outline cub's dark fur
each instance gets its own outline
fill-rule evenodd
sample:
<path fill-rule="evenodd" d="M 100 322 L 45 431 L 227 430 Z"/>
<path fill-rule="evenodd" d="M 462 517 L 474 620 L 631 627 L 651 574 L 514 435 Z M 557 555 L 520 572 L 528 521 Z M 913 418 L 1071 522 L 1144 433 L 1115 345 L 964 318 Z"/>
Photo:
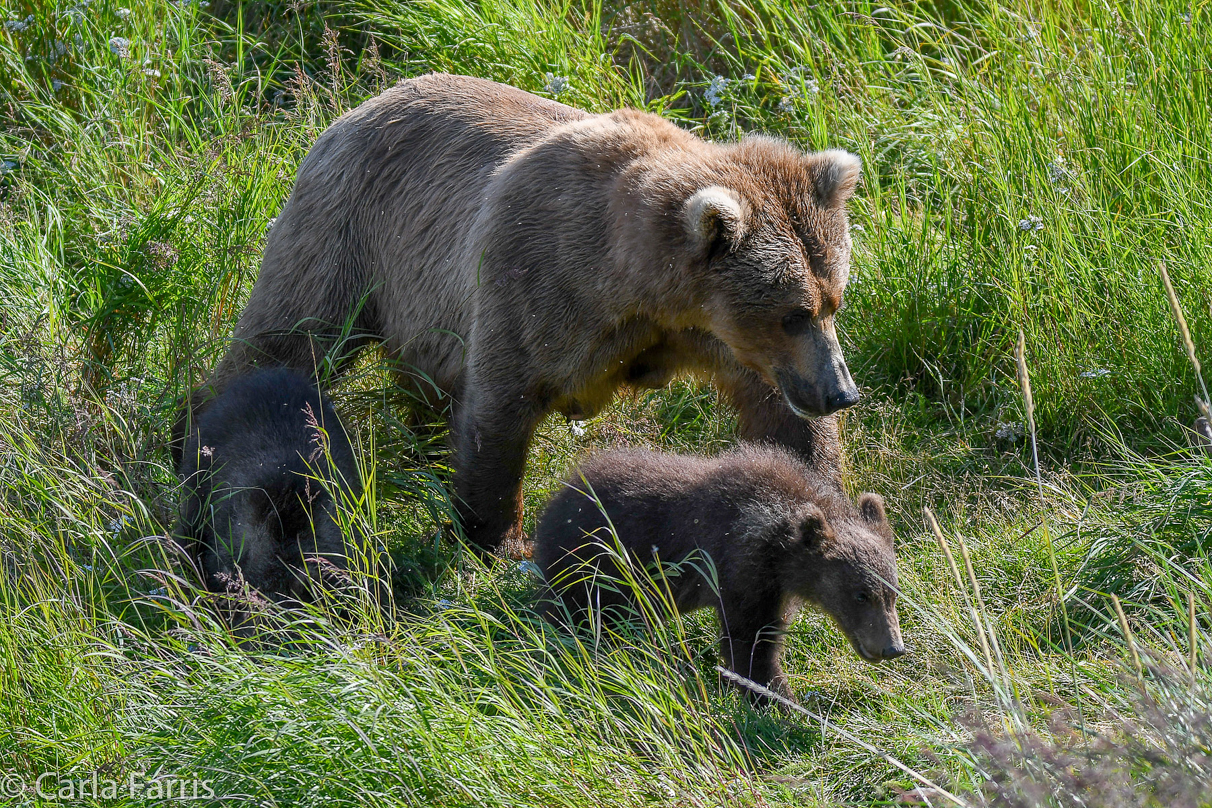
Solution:
<path fill-rule="evenodd" d="M 240 580 L 274 600 L 285 603 L 309 599 L 314 583 L 338 585 L 348 564 L 349 548 L 336 518 L 338 503 L 332 492 L 339 491 L 355 501 L 363 491 L 352 447 L 332 405 L 319 394 L 314 383 L 295 371 L 279 368 L 256 371 L 235 380 L 210 406 L 188 437 L 180 471 L 185 486 L 176 534 L 190 544 L 212 591 L 223 592 Z"/>
<path fill-rule="evenodd" d="M 596 456 L 580 467 L 549 503 L 536 530 L 536 557 L 554 594 L 560 596 L 577 619 L 584 619 L 588 608 L 609 610 L 632 603 L 635 589 L 601 581 L 600 576 L 618 579 L 622 571 L 603 510 L 610 520 L 639 580 L 669 589 L 678 612 L 715 607 L 721 622 L 721 653 L 731 670 L 786 695 L 787 682 L 779 662 L 783 634 L 801 600 L 828 612 L 862 658 L 875 663 L 904 653 L 895 605 L 897 581 L 893 537 L 880 496 L 864 493 L 855 506 L 828 481 L 813 476 L 804 464 L 782 449 L 746 445 L 713 459 L 626 449 Z M 718 591 L 701 572 L 708 556 L 715 570 Z"/>

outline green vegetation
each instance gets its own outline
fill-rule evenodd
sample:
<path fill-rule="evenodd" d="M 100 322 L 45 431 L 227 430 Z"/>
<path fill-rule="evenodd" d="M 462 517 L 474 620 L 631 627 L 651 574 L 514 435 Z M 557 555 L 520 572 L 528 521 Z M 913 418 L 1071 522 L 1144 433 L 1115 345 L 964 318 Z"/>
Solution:
<path fill-rule="evenodd" d="M 971 802 L 1004 805 L 1204 805 L 1212 745 L 1212 463 L 1186 449 L 1198 383 L 1164 294 L 1158 265 L 1167 265 L 1197 346 L 1212 346 L 1212 161 L 1212 12 L 1197 3 L 1153 2 L 870 3 L 474 0 L 361 0 L 333 3 L 0 0 L 0 637 L 0 777 L 23 783 L 164 777 L 208 780 L 215 793 L 267 805 L 889 805 L 916 783 L 881 756 L 797 712 L 753 711 L 716 679 L 712 621 L 701 616 L 647 635 L 569 638 L 544 627 L 530 610 L 537 585 L 512 562 L 485 568 L 435 538 L 448 509 L 443 436 L 406 420 L 406 398 L 370 353 L 334 395 L 363 444 L 373 495 L 359 516 L 396 559 L 398 610 L 388 619 L 357 608 L 343 621 L 327 606 L 288 635 L 302 643 L 243 645 L 214 622 L 184 563 L 163 542 L 176 510 L 176 481 L 163 443 L 176 401 L 216 360 L 254 280 L 264 237 L 310 144 L 333 118 L 401 77 L 435 69 L 486 76 L 593 110 L 643 106 L 713 139 L 770 131 L 810 148 L 845 147 L 864 157 L 864 183 L 854 204 L 855 269 L 840 327 L 866 402 L 844 420 L 851 484 L 885 494 L 900 541 L 903 622 L 913 655 L 877 669 L 860 662 L 824 618 L 808 613 L 793 627 L 786 666 L 806 708 Z M 552 419 L 536 440 L 526 484 L 529 519 L 576 456 L 618 442 L 711 452 L 733 440 L 731 417 L 707 387 L 678 381 L 669 390 L 622 399 L 579 435 Z M 1042 477 L 1034 471 L 1012 348 L 1021 328 L 1035 396 Z M 162 805 L 151 790 L 61 804 Z M 955 573 L 922 513 L 937 513 Z M 14 790 L 0 804 L 53 804 Z"/>

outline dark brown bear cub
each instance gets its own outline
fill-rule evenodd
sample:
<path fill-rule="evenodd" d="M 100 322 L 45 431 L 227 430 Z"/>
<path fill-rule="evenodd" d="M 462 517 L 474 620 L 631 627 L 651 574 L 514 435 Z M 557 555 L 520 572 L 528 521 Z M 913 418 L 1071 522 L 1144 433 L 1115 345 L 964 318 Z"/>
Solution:
<path fill-rule="evenodd" d="M 722 657 L 731 670 L 787 696 L 790 692 L 779 661 L 783 635 L 799 601 L 810 603 L 831 615 L 861 657 L 872 663 L 904 654 L 896 608 L 897 578 L 893 537 L 880 496 L 864 493 L 855 506 L 788 452 L 769 447 L 745 446 L 712 459 L 625 449 L 596 456 L 580 467 L 548 504 L 536 532 L 536 557 L 553 592 L 562 598 L 577 621 L 591 609 L 606 613 L 634 602 L 634 589 L 616 582 L 622 578 L 619 544 L 631 562 L 630 576 L 667 588 L 679 613 L 713 606 L 720 616 Z M 719 587 L 708 581 L 703 555 L 710 557 Z M 607 517 L 618 535 L 617 545 L 607 529 Z"/>
<path fill-rule="evenodd" d="M 223 592 L 240 579 L 270 598 L 287 605 L 312 598 L 315 584 L 335 586 L 346 581 L 350 550 L 338 519 L 339 498 L 355 501 L 363 491 L 352 446 L 331 404 L 318 393 L 315 383 L 291 369 L 259 370 L 239 378 L 208 408 L 189 436 L 180 471 L 185 489 L 175 533 L 193 547 L 210 590 Z"/>

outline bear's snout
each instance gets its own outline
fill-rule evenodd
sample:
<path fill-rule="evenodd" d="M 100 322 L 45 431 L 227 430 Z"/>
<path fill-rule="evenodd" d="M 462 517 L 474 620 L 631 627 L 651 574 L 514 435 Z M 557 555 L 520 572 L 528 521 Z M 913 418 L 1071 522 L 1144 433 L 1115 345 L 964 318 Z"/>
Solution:
<path fill-rule="evenodd" d="M 902 643 L 896 642 L 890 644 L 875 652 L 870 651 L 860 642 L 853 643 L 861 658 L 865 661 L 874 664 L 892 660 L 907 654 L 907 649 Z"/>
<path fill-rule="evenodd" d="M 849 371 L 831 318 L 826 318 L 795 336 L 790 350 L 775 362 L 774 377 L 788 407 L 800 418 L 820 417 L 857 404 L 860 399 L 859 391 Z"/>
<path fill-rule="evenodd" d="M 849 377 L 848 372 L 846 375 L 849 382 L 849 386 L 838 390 L 832 393 L 828 398 L 826 404 L 826 408 L 828 412 L 833 412 L 856 405 L 860 399 L 860 395 L 857 387 Z"/>
<path fill-rule="evenodd" d="M 808 380 L 793 370 L 783 369 L 775 371 L 778 385 L 789 408 L 800 418 L 809 418 L 823 416 L 856 405 L 860 400 L 860 394 L 844 362 L 838 362 L 825 373 L 820 374 L 816 380 Z"/>

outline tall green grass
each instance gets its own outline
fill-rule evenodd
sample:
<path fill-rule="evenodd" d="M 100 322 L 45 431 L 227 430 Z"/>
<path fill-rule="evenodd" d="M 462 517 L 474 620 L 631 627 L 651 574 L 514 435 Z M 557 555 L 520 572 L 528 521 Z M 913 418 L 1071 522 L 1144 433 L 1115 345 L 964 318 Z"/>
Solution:
<path fill-rule="evenodd" d="M 1207 464 L 1179 452 L 1197 388 L 1155 267 L 1165 261 L 1199 347 L 1211 322 L 1208 9 L 1176 3 L 905 3 L 539 2 L 535 0 L 313 3 L 7 2 L 0 37 L 0 746 L 0 774 L 196 776 L 265 804 L 630 805 L 890 804 L 916 783 L 880 756 L 794 713 L 752 711 L 715 677 L 714 626 L 704 616 L 600 645 L 543 626 L 530 609 L 538 584 L 512 564 L 485 568 L 440 542 L 438 525 L 450 516 L 443 428 L 406 417 L 407 402 L 378 356 L 367 354 L 336 394 L 346 421 L 360 428 L 371 495 L 361 515 L 395 560 L 398 607 L 388 619 L 334 602 L 289 630 L 306 644 L 250 646 L 216 621 L 186 563 L 163 539 L 175 515 L 176 483 L 163 443 L 175 400 L 212 367 L 250 290 L 265 236 L 307 149 L 330 120 L 401 77 L 436 69 L 484 75 L 599 112 L 626 104 L 653 110 L 711 139 L 772 131 L 808 148 L 847 147 L 864 157 L 864 184 L 854 204 L 855 269 L 841 330 L 868 403 L 845 421 L 851 485 L 884 492 L 900 539 L 903 623 L 914 654 L 879 670 L 862 665 L 823 617 L 805 614 L 788 640 L 790 682 L 813 712 L 976 804 L 1065 804 L 1066 770 L 1101 772 L 1129 805 L 1159 802 L 1143 760 L 1180 775 L 1199 759 L 1199 716 L 1207 714 L 1210 607 Z M 619 442 L 710 452 L 732 441 L 732 419 L 708 388 L 680 382 L 669 390 L 622 400 L 577 435 L 560 422 L 543 425 L 531 456 L 525 499 L 531 515 L 579 454 Z M 1034 480 L 1012 351 L 1021 327 L 1035 393 L 1043 485 Z M 932 507 L 948 542 L 971 556 L 956 578 L 921 514 Z M 1009 748 L 1051 753 L 1061 769 L 1024 765 Z M 1123 599 L 1129 635 L 1110 606 L 1111 593 Z"/>

